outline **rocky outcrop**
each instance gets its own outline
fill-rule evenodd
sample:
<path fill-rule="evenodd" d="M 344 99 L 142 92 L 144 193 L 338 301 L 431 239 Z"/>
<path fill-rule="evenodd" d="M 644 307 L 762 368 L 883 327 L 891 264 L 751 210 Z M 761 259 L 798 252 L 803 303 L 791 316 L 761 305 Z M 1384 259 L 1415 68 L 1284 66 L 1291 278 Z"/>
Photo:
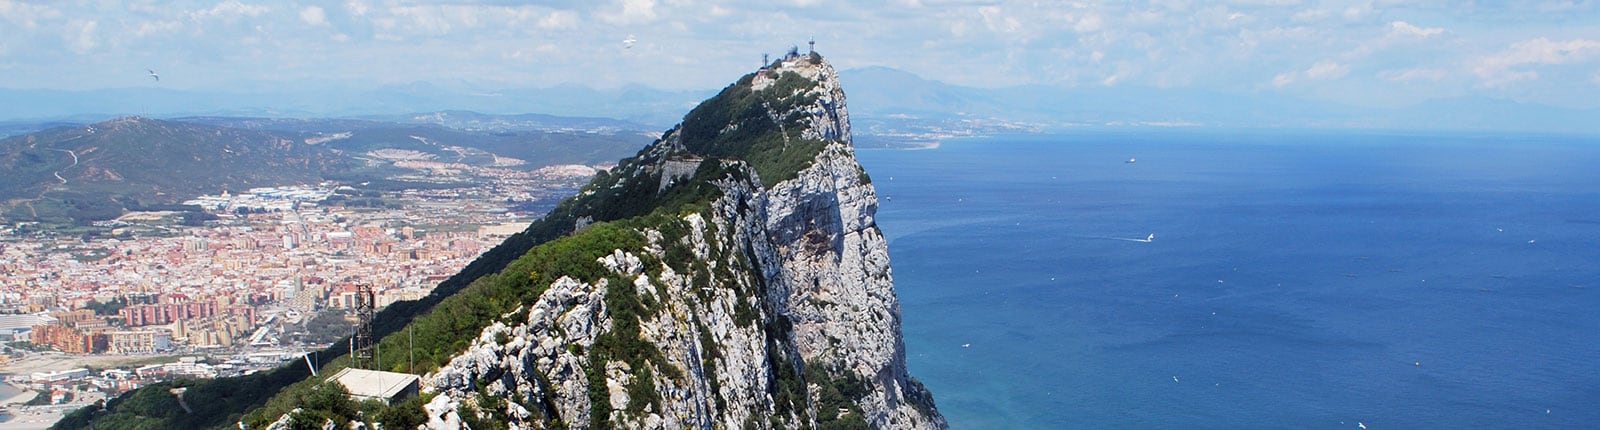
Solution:
<path fill-rule="evenodd" d="M 501 418 L 512 429 L 546 428 L 556 423 L 569 428 L 830 428 L 864 424 L 874 428 L 946 428 L 927 390 L 907 374 L 899 311 L 886 244 L 874 221 L 878 202 L 868 176 L 854 160 L 844 95 L 832 66 L 815 54 L 790 56 L 747 77 L 707 103 L 681 125 L 585 191 L 587 195 L 643 184 L 652 197 L 679 204 L 701 194 L 676 191 L 704 187 L 715 192 L 699 206 L 669 207 L 625 226 L 642 239 L 640 245 L 613 249 L 595 261 L 605 270 L 594 279 L 558 278 L 533 303 L 509 313 L 479 333 L 467 350 L 424 378 L 424 391 L 436 394 L 427 407 L 429 428 L 461 428 L 462 412 Z M 692 122 L 716 117 L 730 106 L 740 109 L 725 126 Z M 761 145 L 743 149 L 727 139 L 742 132 Z"/>

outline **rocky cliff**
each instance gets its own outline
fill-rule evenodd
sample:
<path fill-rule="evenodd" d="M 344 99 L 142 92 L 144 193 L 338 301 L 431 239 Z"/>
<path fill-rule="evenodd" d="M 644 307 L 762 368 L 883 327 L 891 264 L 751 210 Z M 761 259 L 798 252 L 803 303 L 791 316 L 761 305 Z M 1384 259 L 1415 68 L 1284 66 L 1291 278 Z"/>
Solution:
<path fill-rule="evenodd" d="M 350 401 L 345 386 L 323 379 L 352 364 L 344 341 L 317 353 L 318 378 L 301 362 L 239 378 L 154 384 L 68 415 L 57 428 L 356 428 L 380 423 L 383 428 L 754 429 L 945 428 L 928 390 L 907 374 L 898 307 L 885 241 L 875 224 L 876 196 L 868 174 L 855 162 L 845 98 L 833 69 L 821 56 L 792 54 L 742 78 L 689 112 L 679 126 L 594 180 L 527 229 L 489 251 L 420 300 L 395 303 L 377 314 L 370 329 L 380 339 L 369 368 L 422 375 L 422 395 L 392 404 Z M 170 393 L 177 388 L 202 401 L 180 406 Z"/>
<path fill-rule="evenodd" d="M 691 195 L 707 197 L 677 206 L 658 205 L 649 221 L 610 225 L 642 239 L 597 258 L 604 270 L 591 277 L 561 276 L 532 303 L 517 309 L 482 330 L 466 351 L 424 377 L 424 391 L 437 394 L 426 407 L 430 428 L 458 428 L 465 421 L 495 418 L 514 428 L 543 428 L 558 422 L 570 428 L 853 428 L 945 428 L 928 391 L 906 372 L 899 313 L 885 241 L 874 222 L 877 200 L 867 175 L 854 159 L 844 94 L 832 66 L 815 54 L 790 56 L 744 78 L 689 114 L 683 124 L 584 190 L 584 197 L 644 184 L 658 198 L 674 189 L 702 187 Z"/>

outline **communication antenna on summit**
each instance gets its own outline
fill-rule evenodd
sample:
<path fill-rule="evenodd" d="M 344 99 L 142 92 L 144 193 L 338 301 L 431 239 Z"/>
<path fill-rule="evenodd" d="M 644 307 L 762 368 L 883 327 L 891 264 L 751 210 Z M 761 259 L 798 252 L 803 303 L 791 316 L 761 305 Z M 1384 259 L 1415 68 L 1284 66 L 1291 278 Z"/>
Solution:
<path fill-rule="evenodd" d="M 767 53 L 763 53 L 763 59 L 761 65 L 762 69 L 763 68 L 767 67 L 768 64 L 770 64 L 769 59 L 769 57 Z"/>
<path fill-rule="evenodd" d="M 358 288 L 355 305 L 358 321 L 355 333 L 351 340 L 351 354 L 354 368 L 375 370 L 377 364 L 374 360 L 374 344 L 371 326 L 374 313 L 375 296 L 371 286 L 366 284 L 360 284 Z"/>

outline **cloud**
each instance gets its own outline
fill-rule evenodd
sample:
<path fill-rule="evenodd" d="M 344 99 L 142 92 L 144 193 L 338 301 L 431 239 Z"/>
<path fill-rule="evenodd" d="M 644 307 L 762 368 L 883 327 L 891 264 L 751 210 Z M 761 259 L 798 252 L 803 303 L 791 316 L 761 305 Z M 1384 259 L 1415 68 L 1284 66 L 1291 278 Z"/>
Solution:
<path fill-rule="evenodd" d="M 59 18 L 62 14 L 57 10 L 45 5 L 37 5 L 26 3 L 14 2 L 7 0 L 0 0 L 0 18 L 17 24 L 26 29 L 37 29 L 40 20 Z"/>
<path fill-rule="evenodd" d="M 134 29 L 132 33 L 135 38 L 140 38 L 165 33 L 175 32 L 181 29 L 181 25 L 178 21 L 162 20 L 156 21 L 147 21 L 139 23 L 138 27 Z"/>
<path fill-rule="evenodd" d="M 1116 72 L 1109 75 L 1101 80 L 1101 84 L 1105 86 L 1113 86 L 1124 80 L 1137 74 L 1138 72 L 1137 67 L 1128 62 L 1119 62 L 1116 68 Z"/>
<path fill-rule="evenodd" d="M 572 11 L 563 10 L 554 11 L 542 18 L 536 23 L 537 27 L 544 29 L 551 29 L 572 28 L 576 26 L 578 22 L 578 15 Z"/>
<path fill-rule="evenodd" d="M 1272 80 L 1272 85 L 1275 87 L 1282 87 L 1292 83 L 1296 80 L 1298 73 L 1296 72 L 1286 72 L 1276 75 Z"/>
<path fill-rule="evenodd" d="M 1481 79 L 1482 86 L 1497 87 L 1518 81 L 1537 79 L 1539 74 L 1535 67 L 1583 62 L 1600 55 L 1600 41 L 1584 39 L 1575 39 L 1563 41 L 1553 41 L 1545 37 L 1541 37 L 1513 44 L 1508 50 L 1479 58 L 1471 71 Z"/>
<path fill-rule="evenodd" d="M 1283 87 L 1301 80 L 1330 80 L 1342 78 L 1349 73 L 1351 67 L 1331 60 L 1324 60 L 1316 63 L 1305 70 L 1284 72 L 1274 76 L 1271 83 L 1275 87 Z"/>
<path fill-rule="evenodd" d="M 1295 22 L 1307 23 L 1321 21 L 1332 15 L 1330 11 L 1323 9 L 1304 9 L 1292 15 L 1291 20 Z"/>
<path fill-rule="evenodd" d="M 1378 77 L 1385 80 L 1397 82 L 1428 81 L 1440 81 L 1444 79 L 1448 76 L 1448 72 L 1442 69 L 1422 68 L 1409 68 L 1411 69 L 1391 70 L 1386 70 L 1378 73 Z"/>
<path fill-rule="evenodd" d="M 313 26 L 326 26 L 330 23 L 327 21 L 325 12 L 321 7 L 315 6 L 307 6 L 301 10 L 299 15 L 302 21 Z"/>
<path fill-rule="evenodd" d="M 507 8 L 471 5 L 424 5 L 397 7 L 388 9 L 389 16 L 374 16 L 373 21 L 376 28 L 382 30 L 378 37 L 388 40 L 402 40 L 412 37 L 439 37 L 483 27 L 485 22 L 492 22 L 509 25 L 519 16 L 516 10 Z"/>
<path fill-rule="evenodd" d="M 1314 80 L 1337 79 L 1346 76 L 1349 71 L 1349 67 L 1333 61 L 1321 61 L 1316 63 L 1304 72 L 1305 78 Z"/>
<path fill-rule="evenodd" d="M 66 30 L 64 37 L 72 51 L 79 54 L 84 54 L 94 49 L 98 44 L 95 32 L 98 25 L 97 21 L 91 20 L 74 20 L 67 23 Z"/>
<path fill-rule="evenodd" d="M 620 0 L 620 11 L 598 14 L 601 20 L 611 24 L 622 25 L 641 24 L 655 21 L 658 17 L 655 8 L 656 0 Z"/>
<path fill-rule="evenodd" d="M 1359 20 L 1374 13 L 1374 5 L 1370 2 L 1366 3 L 1347 7 L 1344 11 L 1343 14 L 1346 19 L 1352 21 Z"/>
<path fill-rule="evenodd" d="M 1101 16 L 1097 14 L 1088 14 L 1077 21 L 1073 27 L 1074 31 L 1081 33 L 1092 33 L 1101 30 L 1103 23 Z"/>
<path fill-rule="evenodd" d="M 993 32 L 1002 33 L 1016 32 L 1021 26 L 1020 21 L 1014 17 L 1005 15 L 1002 8 L 998 6 L 985 6 L 977 8 L 977 11 L 983 20 L 986 27 Z"/>
<path fill-rule="evenodd" d="M 203 20 L 209 18 L 218 18 L 226 20 L 236 19 L 242 17 L 257 17 L 270 11 L 269 7 L 257 5 L 247 5 L 235 0 L 229 0 L 215 5 L 211 8 L 192 11 L 189 16 L 196 20 Z"/>
<path fill-rule="evenodd" d="M 1397 20 L 1390 23 L 1391 31 L 1392 34 L 1425 37 L 1423 38 L 1441 34 L 1445 31 L 1443 28 L 1422 28 L 1406 22 Z"/>
<path fill-rule="evenodd" d="M 330 76 L 388 82 L 430 79 L 497 80 L 513 85 L 594 84 L 605 86 L 636 84 L 677 89 L 719 87 L 765 52 L 778 52 L 813 35 L 840 69 L 878 65 L 897 68 L 953 84 L 990 87 L 1024 85 L 1147 87 L 1244 92 L 1275 88 L 1304 90 L 1307 97 L 1338 98 L 1349 94 L 1414 88 L 1417 97 L 1454 96 L 1516 82 L 1518 96 L 1531 100 L 1571 99 L 1599 94 L 1600 49 L 1588 25 L 1599 11 L 1578 0 L 1568 10 L 1546 10 L 1534 4 L 1457 6 L 1447 2 L 1400 5 L 1390 0 L 1315 1 L 1273 0 L 1102 2 L 1045 2 L 1014 0 L 895 0 L 844 5 L 842 0 L 787 0 L 753 3 L 681 0 L 321 0 L 286 2 L 259 0 L 193 0 L 181 8 L 146 0 L 129 2 L 0 0 L 0 63 L 17 64 L 9 76 L 21 87 L 70 87 L 98 81 L 117 65 L 159 61 L 227 71 L 215 79 L 275 79 L 279 76 Z M 602 55 L 631 33 L 655 49 L 634 49 L 618 56 Z M 438 66 L 419 72 L 408 59 L 421 56 Z M 1569 104 L 1600 107 L 1599 98 Z M 675 59 L 693 59 L 680 67 Z"/>

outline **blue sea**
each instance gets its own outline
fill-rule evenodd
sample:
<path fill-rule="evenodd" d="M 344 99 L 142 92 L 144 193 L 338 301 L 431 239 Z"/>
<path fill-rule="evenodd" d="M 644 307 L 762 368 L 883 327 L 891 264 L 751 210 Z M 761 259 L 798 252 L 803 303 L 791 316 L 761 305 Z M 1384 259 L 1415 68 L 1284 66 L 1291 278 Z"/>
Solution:
<path fill-rule="evenodd" d="M 954 429 L 1116 428 L 1236 429 L 1451 428 L 1600 428 L 1600 140 L 1558 136 L 1204 131 L 1088 133 L 951 140 L 934 150 L 858 150 L 881 198 L 877 221 L 889 242 L 911 372 L 928 386 Z"/>

